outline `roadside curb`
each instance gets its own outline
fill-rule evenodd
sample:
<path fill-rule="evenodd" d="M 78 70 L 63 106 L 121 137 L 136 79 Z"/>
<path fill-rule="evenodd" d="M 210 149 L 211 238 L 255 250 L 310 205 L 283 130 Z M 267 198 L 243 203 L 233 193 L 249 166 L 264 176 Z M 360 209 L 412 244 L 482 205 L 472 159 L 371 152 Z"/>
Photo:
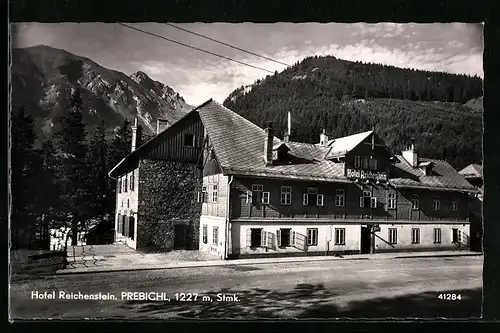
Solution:
<path fill-rule="evenodd" d="M 395 259 L 400 259 L 419 258 L 437 258 L 456 257 L 464 257 L 479 256 L 483 256 L 483 254 L 481 253 L 471 253 L 469 254 L 452 254 L 425 256 L 427 255 L 415 256 L 399 256 L 392 258 Z"/>
<path fill-rule="evenodd" d="M 202 262 L 190 264 L 183 264 L 172 266 L 142 267 L 116 268 L 106 268 L 77 271 L 69 269 L 58 270 L 55 275 L 72 275 L 98 273 L 108 273 L 140 271 L 162 270 L 175 269 L 197 268 L 216 267 L 229 267 L 257 265 L 280 264 L 302 262 L 325 261 L 342 261 L 377 260 L 409 259 L 413 258 L 417 259 L 426 258 L 461 257 L 482 256 L 482 253 L 474 253 L 460 254 L 455 254 L 408 256 L 377 257 L 373 258 L 365 257 L 357 257 L 353 258 L 345 257 L 320 257 L 312 259 L 310 257 L 308 260 L 302 257 L 290 258 L 288 260 L 280 261 L 260 261 L 257 259 L 250 259 L 256 261 L 234 262 L 229 261 L 225 262 L 216 262 L 211 264 Z"/>

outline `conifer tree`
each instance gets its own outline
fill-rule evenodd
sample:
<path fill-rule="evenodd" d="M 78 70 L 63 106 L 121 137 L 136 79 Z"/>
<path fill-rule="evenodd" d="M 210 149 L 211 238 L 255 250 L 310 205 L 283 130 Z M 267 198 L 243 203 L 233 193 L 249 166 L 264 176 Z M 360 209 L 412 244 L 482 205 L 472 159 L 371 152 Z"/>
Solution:
<path fill-rule="evenodd" d="M 110 189 L 109 184 L 107 156 L 108 153 L 106 137 L 106 130 L 103 122 L 95 129 L 95 130 L 90 143 L 88 160 L 91 170 L 91 187 L 90 189 L 93 194 L 93 201 L 91 202 L 92 214 L 94 218 L 98 218 L 102 221 L 108 218 L 108 214 L 111 212 L 110 208 Z"/>
<path fill-rule="evenodd" d="M 35 141 L 34 126 L 33 118 L 25 113 L 25 108 L 22 107 L 12 114 L 11 139 L 11 190 L 12 206 L 11 215 L 12 245 L 16 247 L 20 246 L 20 237 L 27 241 L 23 235 L 32 235 L 36 227 L 36 221 L 33 215 L 33 202 L 31 192 L 31 187 L 34 180 L 34 159 L 33 146 Z"/>
<path fill-rule="evenodd" d="M 88 217 L 90 200 L 89 185 L 89 170 L 86 159 L 88 148 L 86 142 L 86 129 L 83 120 L 83 104 L 79 90 L 75 88 L 72 92 L 69 110 L 61 117 L 61 130 L 56 135 L 58 139 L 58 144 L 61 154 L 61 167 L 59 176 L 61 180 L 63 190 L 63 194 L 61 198 L 64 203 L 64 211 L 70 222 L 72 239 L 71 240 L 72 246 L 77 245 L 78 233 L 84 225 L 84 221 Z"/>

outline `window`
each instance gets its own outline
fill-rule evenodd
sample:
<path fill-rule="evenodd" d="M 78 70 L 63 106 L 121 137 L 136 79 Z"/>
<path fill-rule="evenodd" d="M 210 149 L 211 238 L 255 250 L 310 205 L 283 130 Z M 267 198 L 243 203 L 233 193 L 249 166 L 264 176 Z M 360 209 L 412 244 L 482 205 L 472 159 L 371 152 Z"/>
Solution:
<path fill-rule="evenodd" d="M 124 205 L 124 199 L 122 199 L 121 203 L 121 207 L 125 206 Z"/>
<path fill-rule="evenodd" d="M 135 173 L 133 170 L 130 176 L 130 190 L 133 191 L 134 189 L 134 175 L 135 177 L 134 173 Z"/>
<path fill-rule="evenodd" d="M 288 229 L 283 229 L 283 228 L 277 230 L 277 246 L 283 247 L 287 247 L 291 245 L 291 229 L 287 228 Z"/>
<path fill-rule="evenodd" d="M 362 164 L 363 169 L 368 169 L 369 167 L 369 158 L 365 156 L 365 157 L 362 158 L 363 166 Z"/>
<path fill-rule="evenodd" d="M 120 177 L 118 181 L 118 193 L 121 193 L 122 191 L 122 178 Z"/>
<path fill-rule="evenodd" d="M 213 245 L 217 245 L 218 243 L 218 239 L 219 227 L 215 226 L 213 228 Z"/>
<path fill-rule="evenodd" d="M 451 210 L 454 211 L 458 211 L 458 203 L 456 199 L 452 199 L 451 204 Z"/>
<path fill-rule="evenodd" d="M 263 229 L 259 228 L 253 228 L 248 231 L 251 231 L 247 234 L 249 237 L 250 246 L 253 247 L 267 246 L 267 240 L 266 233 Z"/>
<path fill-rule="evenodd" d="M 125 175 L 124 180 L 124 192 L 127 192 L 128 188 L 128 175 Z"/>
<path fill-rule="evenodd" d="M 202 234 L 202 240 L 204 244 L 207 244 L 208 242 L 208 225 L 204 224 L 206 225 L 203 225 Z"/>
<path fill-rule="evenodd" d="M 282 186 L 281 189 L 281 205 L 290 205 L 291 203 L 291 187 L 289 186 Z"/>
<path fill-rule="evenodd" d="M 396 209 L 396 193 L 392 192 L 389 192 L 388 195 L 388 209 Z"/>
<path fill-rule="evenodd" d="M 309 194 L 316 195 L 318 193 L 317 188 L 313 188 L 309 187 L 308 190 L 307 194 L 308 193 Z"/>
<path fill-rule="evenodd" d="M 270 192 L 262 192 L 262 203 L 265 204 L 269 204 L 270 202 Z"/>
<path fill-rule="evenodd" d="M 212 202 L 217 202 L 218 196 L 218 185 L 216 184 L 213 185 L 212 198 Z"/>
<path fill-rule="evenodd" d="M 207 188 L 206 186 L 202 186 L 201 191 L 198 196 L 198 202 L 202 202 L 203 203 L 207 202 Z"/>
<path fill-rule="evenodd" d="M 367 207 L 375 208 L 377 204 L 376 203 L 376 198 L 372 198 L 372 192 L 368 190 L 363 190 L 363 194 L 361 198 L 360 196 L 360 208 Z"/>
<path fill-rule="evenodd" d="M 317 203 L 316 201 L 317 206 L 323 206 L 324 202 L 324 198 L 323 194 L 318 194 L 317 196 L 317 201 L 316 199 Z"/>
<path fill-rule="evenodd" d="M 369 162 L 369 169 L 373 170 L 377 170 L 378 168 L 378 162 L 376 158 L 370 157 Z"/>
<path fill-rule="evenodd" d="M 345 203 L 345 193 L 344 189 L 337 189 L 336 192 L 335 201 L 335 205 L 338 207 L 344 207 Z"/>
<path fill-rule="evenodd" d="M 361 166 L 361 156 L 355 156 L 354 164 L 354 168 L 360 168 Z"/>
<path fill-rule="evenodd" d="M 434 244 L 440 244 L 441 242 L 441 228 L 434 228 L 433 236 L 434 240 Z"/>
<path fill-rule="evenodd" d="M 184 136 L 184 140 L 183 142 L 184 146 L 189 147 L 195 147 L 195 138 L 194 134 L 189 133 L 185 133 Z"/>
<path fill-rule="evenodd" d="M 412 205 L 412 209 L 414 210 L 418 210 L 419 208 L 419 195 L 417 194 L 413 194 L 412 197 L 411 201 Z"/>
<path fill-rule="evenodd" d="M 307 245 L 310 246 L 314 246 L 318 245 L 318 229 L 316 228 L 307 228 Z"/>
<path fill-rule="evenodd" d="M 432 202 L 433 200 L 433 210 L 436 211 L 440 210 L 440 198 L 436 196 L 437 197 L 433 197 Z"/>
<path fill-rule="evenodd" d="M 310 187 L 307 189 L 307 193 L 304 193 L 303 196 L 303 205 L 305 206 L 312 205 L 310 206 L 317 205 L 318 200 L 317 202 L 318 191 L 317 188 L 314 188 Z"/>
<path fill-rule="evenodd" d="M 130 208 L 130 199 L 127 199 L 127 208 Z"/>
<path fill-rule="evenodd" d="M 412 228 L 412 234 L 411 238 L 412 244 L 420 244 L 420 229 L 418 228 Z"/>
<path fill-rule="evenodd" d="M 262 203 L 262 197 L 263 185 L 259 184 L 252 184 L 252 194 L 251 192 L 252 198 L 252 204 L 255 205 Z"/>
<path fill-rule="evenodd" d="M 335 245 L 345 245 L 345 228 L 335 228 Z"/>
<path fill-rule="evenodd" d="M 395 228 L 389 228 L 388 231 L 389 232 L 388 236 L 389 240 L 389 244 L 397 244 L 397 229 Z"/>
<path fill-rule="evenodd" d="M 261 184 L 252 184 L 252 191 L 263 191 L 263 185 Z"/>

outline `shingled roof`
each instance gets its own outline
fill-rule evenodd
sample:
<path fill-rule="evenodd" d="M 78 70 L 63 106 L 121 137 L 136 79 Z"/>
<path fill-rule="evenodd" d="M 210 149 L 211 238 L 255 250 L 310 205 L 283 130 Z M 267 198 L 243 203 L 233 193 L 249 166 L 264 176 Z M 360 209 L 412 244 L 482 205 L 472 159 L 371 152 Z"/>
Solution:
<path fill-rule="evenodd" d="M 277 146 L 281 143 L 285 144 L 289 149 L 288 153 L 296 162 L 289 164 L 266 166 L 264 162 L 264 144 L 266 136 L 263 129 L 216 102 L 211 101 L 197 110 L 209 136 L 218 161 L 225 174 L 260 177 L 309 180 L 314 181 L 330 181 L 335 182 L 348 181 L 344 174 L 344 165 L 340 163 L 335 163 L 324 158 L 328 151 L 329 147 L 319 147 L 313 144 L 290 142 L 286 142 L 274 137 L 273 146 Z"/>
<path fill-rule="evenodd" d="M 458 172 L 466 178 L 482 178 L 483 176 L 483 167 L 480 165 L 475 164 L 471 164 Z"/>
<path fill-rule="evenodd" d="M 402 177 L 392 178 L 388 181 L 396 187 L 414 188 L 431 189 L 469 191 L 476 192 L 475 188 L 447 162 L 442 160 L 429 159 L 419 158 L 419 162 L 426 164 L 432 163 L 433 167 L 431 173 L 427 175 L 418 168 L 414 168 L 401 156 L 397 155 L 396 160 L 393 164 L 393 169 L 391 173 L 394 176 L 400 175 Z"/>
<path fill-rule="evenodd" d="M 278 163 L 267 167 L 264 161 L 264 143 L 267 135 L 263 129 L 213 100 L 209 100 L 189 112 L 184 118 L 198 115 L 201 120 L 210 139 L 213 150 L 222 170 L 225 175 L 233 175 L 282 179 L 290 179 L 327 182 L 353 182 L 345 176 L 345 162 L 336 162 L 328 159 L 333 155 L 350 151 L 374 132 L 369 131 L 341 138 L 330 140 L 328 146 L 304 143 L 283 141 L 276 137 L 273 138 L 273 149 L 278 149 L 284 145 L 288 148 L 287 153 L 292 163 Z M 431 189 L 461 191 L 475 191 L 474 187 L 448 163 L 442 160 L 426 159 L 419 158 L 419 162 L 423 165 L 433 164 L 432 172 L 427 175 L 418 168 L 413 168 L 402 156 L 397 156 L 392 164 L 390 184 L 397 187 Z M 134 167 L 140 158 L 140 152 L 150 146 L 155 145 L 168 137 L 169 130 L 176 127 L 176 123 L 123 159 L 110 173 L 118 174 L 119 170 Z"/>

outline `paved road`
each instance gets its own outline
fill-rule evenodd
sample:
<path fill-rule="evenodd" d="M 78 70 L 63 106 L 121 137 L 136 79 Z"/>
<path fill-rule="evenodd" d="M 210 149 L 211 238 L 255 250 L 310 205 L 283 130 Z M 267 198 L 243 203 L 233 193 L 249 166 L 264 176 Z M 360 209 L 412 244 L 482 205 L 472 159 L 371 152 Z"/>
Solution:
<path fill-rule="evenodd" d="M 11 284 L 11 314 L 13 318 L 170 318 L 175 317 L 206 318 L 368 318 L 407 317 L 434 318 L 438 317 L 451 318 L 479 317 L 481 312 L 482 257 L 458 257 L 454 258 L 419 258 L 391 260 L 329 261 L 162 270 L 55 276 L 28 282 L 16 282 Z M 58 299 L 59 291 L 87 294 L 101 293 L 115 295 L 115 300 L 74 300 Z M 122 292 L 147 292 L 162 293 L 171 299 L 162 301 L 122 299 Z M 32 299 L 32 292 L 51 294 L 54 290 L 57 299 Z M 192 294 L 191 302 L 188 295 L 182 300 L 181 293 Z M 445 298 L 457 298 L 454 300 L 438 299 L 442 292 Z"/>

